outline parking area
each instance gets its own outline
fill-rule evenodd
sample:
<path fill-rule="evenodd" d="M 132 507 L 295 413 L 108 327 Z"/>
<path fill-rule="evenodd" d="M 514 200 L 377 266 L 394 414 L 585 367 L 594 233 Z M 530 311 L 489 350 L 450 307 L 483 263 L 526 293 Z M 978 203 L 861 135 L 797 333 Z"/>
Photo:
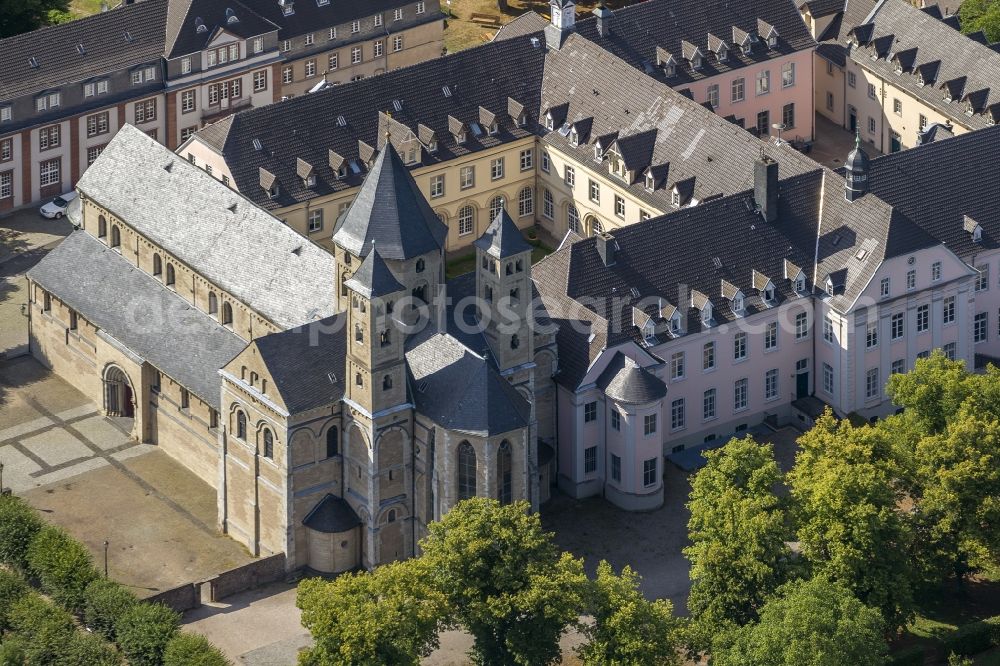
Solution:
<path fill-rule="evenodd" d="M 246 549 L 216 529 L 216 491 L 157 448 L 130 440 L 121 424 L 101 416 L 95 404 L 28 356 L 0 362 L 0 461 L 3 465 L 3 484 L 41 511 L 46 519 L 61 526 L 89 547 L 99 567 L 103 567 L 105 539 L 108 543 L 108 565 L 110 577 L 127 585 L 142 597 L 188 582 L 201 580 L 253 560 Z"/>

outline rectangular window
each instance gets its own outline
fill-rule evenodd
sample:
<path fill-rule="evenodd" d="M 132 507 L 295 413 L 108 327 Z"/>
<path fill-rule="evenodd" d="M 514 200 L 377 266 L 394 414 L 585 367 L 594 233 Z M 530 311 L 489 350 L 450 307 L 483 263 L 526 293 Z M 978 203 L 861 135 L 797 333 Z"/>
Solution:
<path fill-rule="evenodd" d="M 377 58 L 383 56 L 384 52 L 384 40 L 376 40 L 374 43 L 374 50 L 373 55 Z"/>
<path fill-rule="evenodd" d="M 956 300 L 954 296 L 948 296 L 943 299 L 943 305 L 942 324 L 950 324 L 955 322 L 956 318 L 956 307 L 955 309 Z"/>
<path fill-rule="evenodd" d="M 69 310 L 69 330 L 78 330 L 78 317 L 77 312 L 73 310 Z"/>
<path fill-rule="evenodd" d="M 425 11 L 425 2 L 421 1 L 416 3 L 416 14 L 423 14 Z"/>
<path fill-rule="evenodd" d="M 890 371 L 891 374 L 902 374 L 906 372 L 906 363 L 905 359 L 899 359 L 892 361 Z"/>
<path fill-rule="evenodd" d="M 890 278 L 886 277 L 881 279 L 880 286 L 880 297 L 885 298 L 889 297 L 890 293 Z"/>
<path fill-rule="evenodd" d="M 566 184 L 571 187 L 575 187 L 575 167 L 567 165 L 565 168 L 565 172 L 564 177 Z"/>
<path fill-rule="evenodd" d="M 44 161 L 39 164 L 39 184 L 43 187 L 51 185 L 58 185 L 61 181 L 61 159 L 55 159 Z"/>
<path fill-rule="evenodd" d="M 671 430 L 677 430 L 685 427 L 685 402 L 683 398 L 679 398 L 671 402 Z"/>
<path fill-rule="evenodd" d="M 879 369 L 878 367 L 867 370 L 865 380 L 865 385 L 866 399 L 873 399 L 879 397 L 881 388 L 879 378 Z"/>
<path fill-rule="evenodd" d="M 8 171 L 0 172 L 0 199 L 4 199 L 11 198 L 13 193 L 13 172 L 9 170 Z"/>
<path fill-rule="evenodd" d="M 306 78 L 310 78 L 315 76 L 317 71 L 315 58 L 307 61 L 306 60 L 304 73 Z"/>
<path fill-rule="evenodd" d="M 597 466 L 597 446 L 593 446 L 585 449 L 584 454 L 584 474 L 590 474 L 596 472 Z"/>
<path fill-rule="evenodd" d="M 922 114 L 919 114 L 919 131 L 921 132 L 925 131 L 928 123 L 928 120 L 926 116 Z"/>
<path fill-rule="evenodd" d="M 902 101 L 897 98 L 893 98 L 893 111 L 896 115 L 901 116 L 902 114 Z"/>
<path fill-rule="evenodd" d="M 770 89 L 770 74 L 769 70 L 764 70 L 759 72 L 756 78 L 756 95 L 764 95 L 769 93 Z"/>
<path fill-rule="evenodd" d="M 323 209 L 315 209 L 310 211 L 308 219 L 308 231 L 311 233 L 319 231 L 323 229 Z"/>
<path fill-rule="evenodd" d="M 739 361 L 747 358 L 747 332 L 737 332 L 734 337 L 734 346 L 733 357 L 734 361 Z"/>
<path fill-rule="evenodd" d="M 284 66 L 282 69 L 282 80 L 283 84 L 289 84 L 293 82 L 293 68 L 290 66 Z"/>
<path fill-rule="evenodd" d="M 955 342 L 949 342 L 942 347 L 942 350 L 945 356 L 950 360 L 954 361 L 957 357 L 957 346 Z M 922 352 L 924 358 L 930 355 L 926 352 Z"/>
<path fill-rule="evenodd" d="M 253 42 L 253 51 L 256 55 L 264 51 L 264 41 L 263 37 L 256 37 Z"/>
<path fill-rule="evenodd" d="M 181 93 L 181 109 L 182 113 L 189 113 L 196 110 L 196 90 L 186 90 Z"/>
<path fill-rule="evenodd" d="M 703 370 L 710 370 L 715 368 L 715 342 L 708 342 L 703 345 Z"/>
<path fill-rule="evenodd" d="M 39 130 L 39 148 L 41 152 L 49 149 L 60 147 L 61 143 L 61 127 L 58 125 L 51 125 L 53 126 L 44 127 Z"/>
<path fill-rule="evenodd" d="M 787 62 L 782 67 L 782 87 L 785 88 L 790 87 L 795 85 L 796 75 L 794 62 Z"/>
<path fill-rule="evenodd" d="M 614 198 L 615 202 L 615 213 L 617 217 L 624 218 L 625 216 L 625 201 L 623 197 L 619 195 L 615 194 Z"/>
<path fill-rule="evenodd" d="M 796 340 L 801 340 L 806 338 L 809 332 L 808 325 L 808 314 L 805 312 L 796 313 L 795 322 L 795 336 Z"/>
<path fill-rule="evenodd" d="M 773 350 L 777 348 L 778 327 L 777 322 L 770 322 L 766 325 L 764 340 L 764 350 L 767 351 Z"/>
<path fill-rule="evenodd" d="M 399 35 L 393 37 L 393 51 L 396 52 L 403 50 L 403 37 Z"/>
<path fill-rule="evenodd" d="M 715 419 L 716 415 L 716 391 L 714 388 L 706 390 L 703 394 L 703 420 Z"/>
<path fill-rule="evenodd" d="M 907 271 L 906 278 L 906 286 L 907 290 L 912 290 L 916 288 L 916 271 L 912 269 Z"/>
<path fill-rule="evenodd" d="M 254 92 L 259 92 L 267 90 L 267 70 L 260 70 L 253 73 L 253 88 Z"/>
<path fill-rule="evenodd" d="M 876 86 L 872 83 L 867 83 L 867 94 L 870 99 L 877 99 Z"/>
<path fill-rule="evenodd" d="M 597 420 L 597 402 L 595 401 L 593 402 L 589 402 L 584 405 L 584 422 L 592 422 Z"/>
<path fill-rule="evenodd" d="M 621 427 L 621 416 L 617 409 L 611 409 L 611 416 L 610 420 L 612 429 L 616 431 L 620 431 Z"/>
<path fill-rule="evenodd" d="M 87 165 L 89 166 L 93 164 L 101 154 L 106 146 L 101 146 L 95 146 L 87 148 Z"/>
<path fill-rule="evenodd" d="M 834 343 L 835 338 L 833 322 L 828 313 L 824 316 L 823 327 L 823 337 L 826 342 Z"/>
<path fill-rule="evenodd" d="M 156 119 L 156 99 L 151 99 L 135 103 L 134 109 L 135 123 L 141 123 L 155 121 Z"/>
<path fill-rule="evenodd" d="M 748 408 L 748 379 L 744 378 L 737 380 L 734 384 L 734 411 L 741 411 Z"/>
<path fill-rule="evenodd" d="M 795 107 L 794 103 L 788 103 L 782 107 L 782 122 L 785 126 L 785 129 L 795 128 Z"/>
<path fill-rule="evenodd" d="M 109 132 L 109 112 L 105 111 L 100 113 L 91 115 L 87 117 L 87 137 L 93 137 L 98 136 Z"/>
<path fill-rule="evenodd" d="M 745 97 L 745 79 L 741 77 L 733 80 L 731 86 L 731 101 L 735 103 L 743 101 Z"/>
<path fill-rule="evenodd" d="M 2 106 L 0 109 L 0 122 L 9 122 L 12 118 L 12 110 L 10 106 Z"/>
<path fill-rule="evenodd" d="M 362 50 L 360 46 L 356 46 L 351 48 L 351 60 L 352 64 L 358 64 L 362 62 Z"/>
<path fill-rule="evenodd" d="M 828 110 L 833 111 L 835 103 L 833 93 L 827 91 L 826 96 L 826 106 Z"/>
<path fill-rule="evenodd" d="M 975 284 L 975 290 L 980 291 L 989 290 L 989 264 L 985 264 L 976 267 L 978 274 Z"/>
<path fill-rule="evenodd" d="M 878 346 L 878 321 L 869 321 L 866 325 L 866 348 L 871 349 Z"/>
<path fill-rule="evenodd" d="M 986 312 L 975 313 L 974 322 L 974 342 L 979 343 L 986 342 L 988 338 L 988 313 Z"/>
<path fill-rule="evenodd" d="M 589 180 L 589 197 L 592 202 L 596 203 L 600 203 L 600 184 L 593 180 Z"/>
<path fill-rule="evenodd" d="M 905 319 L 904 314 L 900 313 L 891 315 L 891 340 L 899 340 L 904 336 L 905 328 Z"/>
<path fill-rule="evenodd" d="M 684 352 L 676 352 L 671 357 L 671 379 L 676 380 L 685 378 L 685 356 Z"/>
<path fill-rule="evenodd" d="M 474 187 L 475 181 L 475 173 L 474 166 L 463 166 L 460 171 L 460 188 L 464 190 Z"/>
<path fill-rule="evenodd" d="M 615 454 L 611 454 L 611 477 L 613 481 L 620 482 L 621 480 L 621 458 Z"/>
<path fill-rule="evenodd" d="M 533 168 L 533 149 L 529 148 L 521 151 L 519 156 L 520 170 L 523 172 Z"/>
<path fill-rule="evenodd" d="M 430 198 L 438 198 L 444 195 L 444 175 L 436 175 L 431 177 L 430 182 Z"/>
<path fill-rule="evenodd" d="M 765 400 L 772 400 L 778 397 L 778 369 L 770 369 L 765 374 Z"/>
<path fill-rule="evenodd" d="M 916 313 L 916 330 L 918 333 L 929 330 L 929 305 L 924 305 L 918 306 Z"/>
<path fill-rule="evenodd" d="M 868 130 L 870 134 L 876 134 L 876 122 L 875 118 L 870 116 L 868 119 Z"/>
<path fill-rule="evenodd" d="M 374 25 L 377 27 L 383 25 L 383 15 L 382 13 L 378 13 L 374 15 Z"/>
<path fill-rule="evenodd" d="M 548 152 L 543 151 L 541 155 L 541 164 L 540 166 L 542 170 L 547 173 L 550 172 L 550 160 Z"/>
<path fill-rule="evenodd" d="M 491 160 L 491 180 L 498 180 L 503 178 L 504 174 L 504 158 L 502 157 Z"/>
<path fill-rule="evenodd" d="M 655 485 L 657 481 L 657 468 L 658 458 L 651 458 L 653 459 L 648 459 L 643 462 L 643 482 L 646 487 Z"/>
<path fill-rule="evenodd" d="M 713 84 L 708 87 L 708 101 L 714 109 L 719 107 L 719 88 L 718 84 Z"/>
<path fill-rule="evenodd" d="M 822 368 L 822 384 L 824 392 L 832 395 L 834 392 L 834 372 L 832 367 L 828 363 L 823 363 Z"/>
<path fill-rule="evenodd" d="M 851 87 L 856 87 L 856 74 L 853 72 L 848 72 L 848 85 Z"/>
<path fill-rule="evenodd" d="M 644 435 L 648 436 L 656 433 L 657 427 L 657 416 L 654 412 L 653 414 L 644 415 L 643 419 L 644 427 Z"/>
<path fill-rule="evenodd" d="M 10 161 L 13 157 L 13 141 L 11 138 L 8 138 L 0 140 L 0 162 Z"/>

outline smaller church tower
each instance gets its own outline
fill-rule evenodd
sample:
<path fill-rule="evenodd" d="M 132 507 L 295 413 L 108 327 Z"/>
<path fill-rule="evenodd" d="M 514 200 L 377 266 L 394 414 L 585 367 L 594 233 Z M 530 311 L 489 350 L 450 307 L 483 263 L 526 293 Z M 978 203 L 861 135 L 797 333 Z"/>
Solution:
<path fill-rule="evenodd" d="M 545 29 L 546 45 L 550 48 L 558 50 L 562 45 L 569 34 L 575 30 L 576 0 L 550 0 L 550 9 L 551 23 Z"/>
<path fill-rule="evenodd" d="M 348 308 L 346 397 L 372 415 L 407 402 L 404 350 L 404 335 L 393 316 L 396 303 L 407 293 L 406 288 L 398 282 L 374 245 L 357 270 L 345 284 L 350 296 Z"/>
<path fill-rule="evenodd" d="M 500 372 L 529 363 L 533 358 L 533 340 L 530 322 L 530 307 L 532 296 L 530 275 L 532 246 L 527 243 L 506 210 L 501 210 L 482 236 L 475 241 L 477 268 L 477 295 L 481 299 L 489 321 L 485 332 Z"/>
<path fill-rule="evenodd" d="M 864 195 L 868 190 L 868 173 L 869 159 L 861 146 L 860 135 L 856 134 L 855 148 L 850 152 L 845 163 L 845 196 L 848 201 L 853 201 Z"/>

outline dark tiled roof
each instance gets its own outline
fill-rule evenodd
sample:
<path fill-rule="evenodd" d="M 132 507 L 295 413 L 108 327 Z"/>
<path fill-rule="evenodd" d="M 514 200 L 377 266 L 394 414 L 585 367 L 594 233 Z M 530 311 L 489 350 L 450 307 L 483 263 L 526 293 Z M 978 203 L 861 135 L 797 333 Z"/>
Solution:
<path fill-rule="evenodd" d="M 278 25 L 260 16 L 238 0 L 169 0 L 169 6 L 166 19 L 166 57 L 173 58 L 203 50 L 218 34 L 220 30 L 244 39 L 278 30 Z M 204 26 L 199 32 L 199 25 Z"/>
<path fill-rule="evenodd" d="M 369 299 L 383 296 L 405 290 L 405 287 L 398 282 L 382 258 L 378 247 L 373 247 L 356 272 L 346 282 L 346 286 Z"/>
<path fill-rule="evenodd" d="M 448 229 L 434 212 L 395 150 L 382 150 L 374 162 L 357 195 L 346 212 L 338 221 L 333 237 L 335 243 L 357 255 L 363 255 L 370 251 L 373 242 L 377 242 L 379 253 L 385 258 L 403 260 L 441 249 Z"/>
<path fill-rule="evenodd" d="M 328 493 L 304 518 L 302 522 L 305 526 L 316 531 L 326 533 L 340 533 L 345 532 L 361 524 L 359 517 L 345 500 Z"/>
<path fill-rule="evenodd" d="M 598 34 L 595 19 L 578 22 L 579 32 L 637 68 L 647 71 L 673 86 L 701 79 L 813 47 L 815 43 L 794 3 L 783 0 L 746 0 L 710 3 L 699 0 L 651 0 L 615 10 L 612 22 L 612 35 L 606 39 Z M 748 56 L 731 42 L 735 30 L 756 36 L 761 20 L 774 27 L 779 35 L 778 45 L 772 49 L 764 41 L 756 42 Z M 675 77 L 665 79 L 663 70 L 657 66 L 657 48 L 664 49 L 679 59 Z M 704 56 L 702 69 L 696 72 L 682 57 L 684 41 L 699 49 Z M 715 55 L 709 55 L 709 33 L 726 40 L 729 47 L 726 62 L 719 62 Z"/>
<path fill-rule="evenodd" d="M 532 248 L 523 237 L 521 233 L 504 208 L 491 223 L 483 235 L 474 242 L 475 246 L 493 257 L 501 259 L 525 252 L 530 252 Z"/>
<path fill-rule="evenodd" d="M 799 4 L 800 9 L 807 8 L 812 16 L 816 18 L 828 16 L 842 11 L 844 7 L 844 0 L 808 0 Z"/>
<path fill-rule="evenodd" d="M 444 428 L 481 436 L 488 436 L 518 430 L 528 425 L 530 417 L 530 406 L 516 389 L 498 374 L 486 359 L 476 354 L 448 335 L 435 334 L 406 352 L 411 384 L 411 393 L 415 401 L 417 410 Z"/>
<path fill-rule="evenodd" d="M 258 338 L 255 343 L 263 361 L 275 383 L 275 388 L 291 415 L 337 402 L 343 396 L 345 388 L 344 378 L 346 351 L 345 312 L 306 325 Z"/>
<path fill-rule="evenodd" d="M 817 45 L 816 53 L 820 56 L 841 67 L 845 67 L 847 56 L 847 51 L 845 47 L 835 42 L 823 42 Z"/>
<path fill-rule="evenodd" d="M 492 40 L 496 41 L 529 35 L 537 35 L 542 32 L 549 23 L 542 17 L 534 11 L 527 11 L 501 27 Z"/>
<path fill-rule="evenodd" d="M 29 271 L 28 276 L 100 329 L 100 334 L 109 336 L 188 389 L 215 409 L 219 409 L 221 382 L 217 371 L 245 348 L 246 343 L 211 317 L 192 306 L 153 277 L 133 266 L 117 252 L 82 230 L 71 234 Z"/>
<path fill-rule="evenodd" d="M 40 91 L 74 81 L 81 81 L 156 60 L 163 54 L 167 0 L 144 0 L 137 3 L 77 20 L 0 40 L 0 99 L 6 100 Z M 35 69 L 28 62 L 34 56 L 39 66 Z M 86 53 L 80 54 L 77 46 L 82 44 Z"/>
<path fill-rule="evenodd" d="M 620 352 L 617 352 L 597 380 L 597 384 L 608 397 L 620 403 L 641 405 L 651 403 L 661 399 L 667 394 L 667 388 L 664 382 Z"/>
<path fill-rule="evenodd" d="M 333 0 L 321 6 L 316 0 L 298 0 L 294 2 L 294 13 L 285 16 L 277 0 L 241 0 L 245 5 L 261 16 L 280 26 L 279 39 L 286 39 L 312 32 L 330 26 L 336 26 L 379 13 L 390 12 L 396 8 L 409 7 L 414 0 Z M 427 0 L 425 13 L 422 20 L 439 20 L 441 16 L 438 0 Z M 384 23 L 388 33 L 398 27 L 390 15 L 384 17 Z M 413 25 L 415 17 L 411 16 L 404 20 L 408 27 Z"/>

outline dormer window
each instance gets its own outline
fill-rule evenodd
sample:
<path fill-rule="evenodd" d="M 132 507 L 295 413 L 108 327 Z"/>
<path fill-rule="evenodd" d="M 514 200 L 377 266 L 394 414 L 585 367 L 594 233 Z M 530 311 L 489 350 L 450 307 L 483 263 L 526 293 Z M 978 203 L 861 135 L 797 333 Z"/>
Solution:
<path fill-rule="evenodd" d="M 726 48 L 722 45 L 717 52 L 717 57 L 719 62 L 726 62 L 728 53 Z"/>
<path fill-rule="evenodd" d="M 554 120 L 551 112 L 547 112 L 545 118 L 545 127 L 548 131 L 552 131 L 554 128 Z"/>
<path fill-rule="evenodd" d="M 303 180 L 305 188 L 311 188 L 315 186 L 316 182 L 316 177 L 313 173 L 307 177 Z"/>
<path fill-rule="evenodd" d="M 643 337 L 647 343 L 647 344 L 652 345 L 658 344 L 658 341 L 655 336 L 655 329 L 654 325 L 652 321 L 647 321 L 644 325 L 642 329 Z"/>
<path fill-rule="evenodd" d="M 664 73 L 667 78 L 673 78 L 676 74 L 676 66 L 674 62 L 669 62 L 664 65 Z"/>
<path fill-rule="evenodd" d="M 498 123 L 494 122 L 489 125 L 487 129 L 489 135 L 494 135 L 498 134 L 499 130 Z"/>
<path fill-rule="evenodd" d="M 748 39 L 742 46 L 742 50 L 745 56 L 751 55 L 752 49 L 752 42 Z"/>
<path fill-rule="evenodd" d="M 733 298 L 731 302 L 731 308 L 734 313 L 739 315 L 743 313 L 745 309 L 745 305 L 744 298 L 742 294 L 738 293 Z"/>
<path fill-rule="evenodd" d="M 462 131 L 457 134 L 456 135 L 456 143 L 461 145 L 465 143 L 466 141 L 466 131 Z"/>
<path fill-rule="evenodd" d="M 527 114 L 522 112 L 516 119 L 516 123 L 517 127 L 522 127 L 526 126 L 527 122 Z"/>
<path fill-rule="evenodd" d="M 691 59 L 691 66 L 693 70 L 700 70 L 702 66 L 702 57 L 698 54 L 694 54 Z"/>
<path fill-rule="evenodd" d="M 711 326 L 713 320 L 713 316 L 711 303 L 706 303 L 701 312 L 701 323 L 705 326 Z"/>
<path fill-rule="evenodd" d="M 769 48 L 776 48 L 778 44 L 778 36 L 773 33 L 768 37 L 768 44 Z"/>
<path fill-rule="evenodd" d="M 570 134 L 570 141 L 573 146 L 579 146 L 579 133 L 576 127 L 572 127 Z"/>
<path fill-rule="evenodd" d="M 681 317 L 679 313 L 675 312 L 670 319 L 670 328 L 671 334 L 676 336 L 681 335 Z"/>
<path fill-rule="evenodd" d="M 603 160 L 603 150 L 600 142 L 597 142 L 594 147 L 594 159 L 599 162 Z"/>
<path fill-rule="evenodd" d="M 977 224 L 974 229 L 972 235 L 972 241 L 975 243 L 981 243 L 982 239 L 982 227 Z"/>
<path fill-rule="evenodd" d="M 655 179 L 651 173 L 647 173 L 645 179 L 645 189 L 651 193 L 655 188 Z"/>
<path fill-rule="evenodd" d="M 806 288 L 806 282 L 804 273 L 800 272 L 795 279 L 794 288 L 796 292 L 801 294 L 805 292 Z"/>
<path fill-rule="evenodd" d="M 438 149 L 438 144 L 436 140 L 431 140 L 428 144 L 427 149 L 429 153 L 436 153 Z"/>
<path fill-rule="evenodd" d="M 773 285 L 769 282 L 765 288 L 763 292 L 763 300 L 767 303 L 773 303 L 775 300 L 775 289 Z"/>
<path fill-rule="evenodd" d="M 971 101 L 968 101 L 966 107 L 966 114 L 971 116 L 972 115 L 973 115 L 975 111 L 973 105 Z"/>
<path fill-rule="evenodd" d="M 926 84 L 922 75 L 918 73 L 917 78 L 917 86 L 922 87 Z"/>
<path fill-rule="evenodd" d="M 678 190 L 674 188 L 671 193 L 671 204 L 674 206 L 680 206 L 680 194 Z"/>

